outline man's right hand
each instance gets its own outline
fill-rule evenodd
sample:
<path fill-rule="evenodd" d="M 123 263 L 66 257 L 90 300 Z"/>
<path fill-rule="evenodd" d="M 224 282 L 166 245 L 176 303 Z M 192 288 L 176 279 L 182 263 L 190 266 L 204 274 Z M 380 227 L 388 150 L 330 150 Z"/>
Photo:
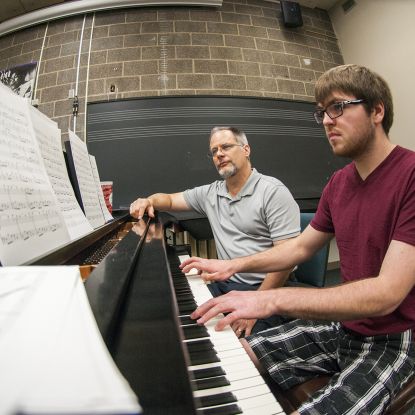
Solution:
<path fill-rule="evenodd" d="M 143 215 L 147 213 L 149 217 L 154 218 L 155 214 L 154 213 L 154 208 L 152 203 L 150 199 L 146 198 L 140 198 L 136 200 L 130 205 L 130 215 L 137 218 L 138 219 L 142 219 Z"/>
<path fill-rule="evenodd" d="M 182 262 L 180 266 L 182 272 L 187 273 L 193 268 L 197 269 L 200 273 L 202 277 L 205 281 L 223 281 L 228 279 L 237 271 L 232 266 L 235 261 L 229 260 L 206 259 L 198 257 L 191 257 Z"/>

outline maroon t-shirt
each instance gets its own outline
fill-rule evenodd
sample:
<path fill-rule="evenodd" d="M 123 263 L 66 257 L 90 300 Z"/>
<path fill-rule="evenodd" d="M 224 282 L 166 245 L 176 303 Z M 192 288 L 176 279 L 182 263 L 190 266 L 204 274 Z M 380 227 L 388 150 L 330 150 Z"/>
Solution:
<path fill-rule="evenodd" d="M 379 274 L 384 257 L 391 241 L 395 239 L 415 246 L 415 152 L 396 146 L 386 159 L 363 181 L 360 177 L 353 162 L 333 175 L 324 190 L 315 216 L 311 223 L 316 230 L 335 234 L 339 252 L 342 281 L 351 281 L 371 277 L 375 277 Z M 342 322 L 345 327 L 365 335 L 372 335 L 401 332 L 410 328 L 415 331 L 415 289 L 414 287 L 397 309 L 389 315 Z M 393 275 L 392 278 L 399 278 L 399 275 Z"/>

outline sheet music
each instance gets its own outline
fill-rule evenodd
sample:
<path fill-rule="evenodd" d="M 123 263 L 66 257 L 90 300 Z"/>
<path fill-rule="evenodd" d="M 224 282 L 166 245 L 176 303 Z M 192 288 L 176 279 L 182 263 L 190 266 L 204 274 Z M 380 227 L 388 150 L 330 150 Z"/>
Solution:
<path fill-rule="evenodd" d="M 57 200 L 54 194 L 42 160 L 34 133 L 26 101 L 12 92 L 5 85 L 0 84 L 0 151 L 0 260 L 3 265 L 19 265 L 45 253 L 50 250 L 65 243 L 70 240 Z"/>
<path fill-rule="evenodd" d="M 95 228 L 105 224 L 105 219 L 100 205 L 89 157 L 86 145 L 77 135 L 70 131 L 69 132 L 69 139 L 71 147 L 72 155 L 75 167 L 78 184 L 81 196 L 85 214 L 91 225 Z"/>
<path fill-rule="evenodd" d="M 100 183 L 101 183 L 95 157 L 91 155 L 89 155 L 90 159 L 90 162 L 93 174 L 100 203 L 103 214 L 106 221 L 109 221 L 113 219 L 113 217 L 109 211 L 106 205 L 102 189 Z"/>
<path fill-rule="evenodd" d="M 0 319 L 3 323 L 0 330 L 0 413 L 9 414 L 19 413 L 66 414 L 136 414 L 141 412 L 137 399 L 133 392 L 116 367 L 103 341 L 91 311 L 81 279 L 78 266 L 63 266 L 49 267 L 9 267 L 0 269 Z"/>
<path fill-rule="evenodd" d="M 35 108 L 29 105 L 29 109 L 35 133 L 43 160 L 44 164 L 57 199 L 71 239 L 73 240 L 83 236 L 93 230 L 93 228 L 86 218 L 77 201 L 68 175 L 64 158 L 62 148 L 60 131 L 55 123 Z"/>

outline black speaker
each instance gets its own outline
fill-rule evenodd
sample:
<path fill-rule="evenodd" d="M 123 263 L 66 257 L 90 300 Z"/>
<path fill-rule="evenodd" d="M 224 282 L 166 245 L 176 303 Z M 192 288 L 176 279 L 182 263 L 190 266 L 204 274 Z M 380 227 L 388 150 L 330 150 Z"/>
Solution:
<path fill-rule="evenodd" d="M 303 25 L 303 23 L 300 6 L 297 2 L 284 0 L 280 0 L 283 22 L 286 27 L 299 27 Z"/>

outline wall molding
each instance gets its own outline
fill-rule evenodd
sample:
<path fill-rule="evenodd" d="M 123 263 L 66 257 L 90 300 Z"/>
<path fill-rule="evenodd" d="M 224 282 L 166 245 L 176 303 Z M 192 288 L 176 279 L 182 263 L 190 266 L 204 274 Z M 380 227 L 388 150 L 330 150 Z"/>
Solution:
<path fill-rule="evenodd" d="M 10 19 L 0 23 L 0 36 L 35 25 L 53 20 L 75 15 L 98 11 L 115 9 L 133 7 L 162 6 L 201 6 L 218 7 L 222 6 L 222 0 L 143 0 L 139 1 L 135 0 L 119 0 L 115 1 L 101 0 L 84 0 L 80 1 L 67 2 L 44 8 Z"/>

